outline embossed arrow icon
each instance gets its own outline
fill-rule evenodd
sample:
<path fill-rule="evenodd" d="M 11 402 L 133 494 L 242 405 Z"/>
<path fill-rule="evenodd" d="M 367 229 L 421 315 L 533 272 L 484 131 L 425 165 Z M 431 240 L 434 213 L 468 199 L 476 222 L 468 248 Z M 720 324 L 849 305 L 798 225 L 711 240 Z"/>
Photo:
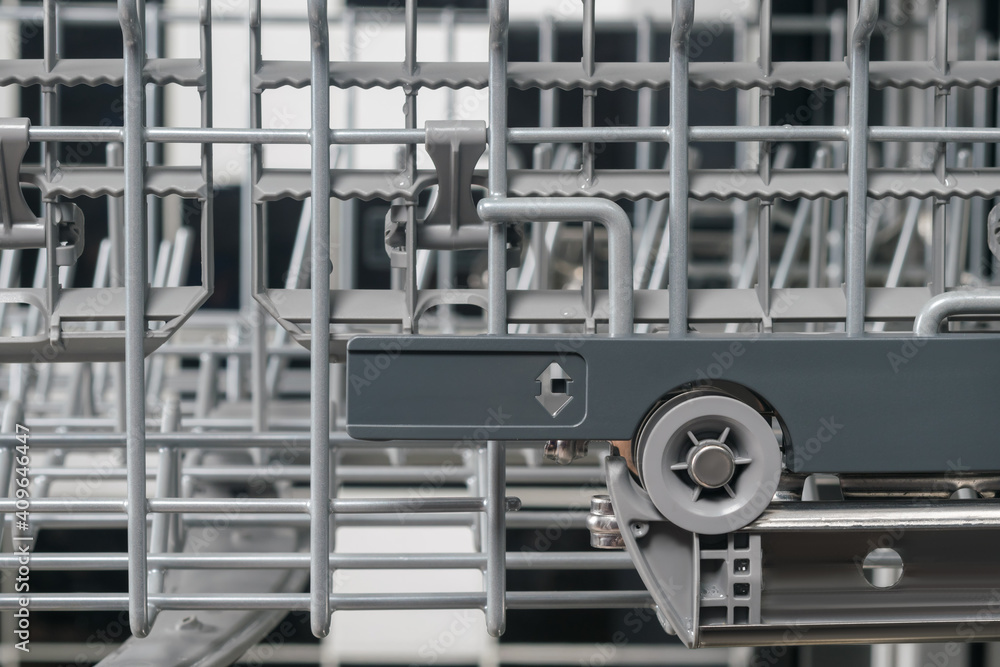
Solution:
<path fill-rule="evenodd" d="M 536 398 L 543 407 L 552 417 L 556 417 L 574 398 L 568 392 L 568 386 L 573 380 L 564 369 L 556 362 L 551 362 L 536 379 L 540 384 L 540 391 Z"/>

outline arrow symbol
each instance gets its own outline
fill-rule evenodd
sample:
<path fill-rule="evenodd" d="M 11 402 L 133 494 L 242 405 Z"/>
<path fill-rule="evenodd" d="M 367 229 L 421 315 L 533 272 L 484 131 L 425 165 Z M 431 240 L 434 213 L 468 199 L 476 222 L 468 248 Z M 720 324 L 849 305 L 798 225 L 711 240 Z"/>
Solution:
<path fill-rule="evenodd" d="M 540 391 L 536 398 L 542 406 L 552 417 L 556 417 L 574 398 L 568 392 L 568 386 L 573 380 L 564 369 L 556 362 L 551 362 L 535 380 L 540 383 Z"/>

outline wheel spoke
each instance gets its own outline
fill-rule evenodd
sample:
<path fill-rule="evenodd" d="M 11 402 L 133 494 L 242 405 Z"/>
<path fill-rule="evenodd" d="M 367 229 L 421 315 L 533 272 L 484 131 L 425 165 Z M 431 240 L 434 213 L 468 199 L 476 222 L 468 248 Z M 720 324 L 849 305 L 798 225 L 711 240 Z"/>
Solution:
<path fill-rule="evenodd" d="M 730 433 L 730 427 L 726 427 L 720 436 L 719 435 L 718 441 L 721 443 L 725 443 L 725 442 L 727 438 Z"/>
<path fill-rule="evenodd" d="M 698 500 L 700 496 L 702 491 L 702 487 L 700 486 L 695 486 L 692 497 L 692 501 L 696 501 Z"/>
<path fill-rule="evenodd" d="M 737 457 L 734 461 L 735 465 L 746 465 L 752 462 L 753 459 L 746 457 Z"/>
<path fill-rule="evenodd" d="M 687 470 L 689 466 L 687 462 L 680 462 L 670 466 L 670 469 L 674 471 L 683 471 Z"/>
<path fill-rule="evenodd" d="M 689 438 L 695 446 L 698 446 L 700 443 L 699 439 L 694 435 L 692 431 L 688 431 L 687 434 Z"/>
<path fill-rule="evenodd" d="M 736 494 L 735 492 L 728 483 L 723 486 L 723 487 L 728 494 L 733 498 L 736 498 Z"/>

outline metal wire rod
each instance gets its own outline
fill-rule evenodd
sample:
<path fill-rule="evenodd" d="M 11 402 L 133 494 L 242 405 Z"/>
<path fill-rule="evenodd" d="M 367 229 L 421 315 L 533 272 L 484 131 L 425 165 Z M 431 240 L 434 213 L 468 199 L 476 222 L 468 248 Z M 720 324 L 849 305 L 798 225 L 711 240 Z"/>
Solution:
<path fill-rule="evenodd" d="M 331 271 L 329 246 L 330 236 L 330 128 L 330 109 L 329 32 L 326 0 L 309 0 L 308 7 L 311 47 L 311 112 L 312 228 L 311 269 L 312 276 L 310 369 L 311 373 L 310 413 L 311 417 L 310 450 L 311 481 L 310 490 L 310 553 L 314 562 L 310 572 L 310 616 L 312 633 L 319 638 L 329 634 L 331 618 L 329 560 L 331 533 L 329 506 L 331 491 L 331 461 L 329 436 L 330 352 L 329 333 L 330 311 L 330 294 L 328 288 Z"/>
<path fill-rule="evenodd" d="M 132 633 L 139 638 L 149 633 L 149 617 L 147 603 L 146 522 L 145 419 L 145 388 L 144 345 L 146 333 L 145 307 L 146 293 L 146 212 L 144 191 L 145 151 L 142 134 L 145 113 L 143 71 L 145 56 L 143 28 L 144 0 L 118 0 L 118 6 L 125 47 L 124 120 L 124 146 L 126 179 L 125 198 L 125 283 L 126 302 L 125 335 L 126 408 L 128 488 L 129 604 L 129 620 Z"/>
<path fill-rule="evenodd" d="M 639 127 L 615 126 L 607 127 L 512 128 L 507 130 L 507 142 L 515 144 L 603 142 L 610 143 L 658 142 L 670 143 L 672 129 L 668 126 Z M 849 140 L 850 126 L 787 126 L 693 126 L 689 128 L 690 142 L 840 142 Z M 310 144 L 310 130 L 288 129 L 192 128 L 147 128 L 143 130 L 144 142 L 160 143 L 275 144 Z M 954 127 L 915 127 L 873 126 L 867 129 L 869 142 L 1000 143 L 1000 128 Z M 425 129 L 374 128 L 370 129 L 330 129 L 330 145 L 397 145 L 426 143 Z M 120 127 L 31 126 L 29 130 L 29 139 L 34 142 L 124 142 L 125 130 Z"/>
<path fill-rule="evenodd" d="M 866 260 L 865 245 L 867 228 L 868 166 L 867 122 L 869 87 L 869 54 L 871 37 L 878 20 L 878 0 L 861 0 L 858 19 L 852 37 L 850 96 L 851 103 L 848 160 L 849 191 L 846 236 L 846 267 L 845 284 L 847 303 L 846 329 L 848 336 L 861 336 L 864 332 L 865 318 Z"/>
<path fill-rule="evenodd" d="M 283 432 L 274 431 L 263 433 L 219 432 L 148 433 L 145 443 L 148 449 L 171 446 L 183 449 L 202 448 L 225 448 L 268 447 L 290 449 L 308 449 L 310 441 L 308 434 L 301 432 Z M 85 449 L 99 449 L 124 446 L 126 438 L 123 434 L 94 432 L 86 433 L 32 433 L 32 447 L 61 447 Z M 371 450 L 389 447 L 400 448 L 445 449 L 459 450 L 478 447 L 478 443 L 466 441 L 389 441 L 378 443 L 353 439 L 345 431 L 329 431 L 330 445 L 338 448 Z M 16 447 L 17 441 L 15 435 L 0 434 L 0 447 Z M 511 441 L 511 447 L 527 448 L 536 447 L 540 444 L 534 441 Z M 200 425 L 196 421 L 189 419 L 185 422 L 193 426 Z M 159 426 L 151 421 L 147 426 Z"/>
<path fill-rule="evenodd" d="M 338 525 L 355 527 L 420 526 L 444 527 L 453 526 L 471 527 L 480 513 L 416 514 L 402 512 L 379 514 L 339 514 Z M 304 514 L 217 514 L 198 514 L 180 515 L 186 527 L 207 527 L 222 521 L 226 526 L 273 526 L 299 528 L 308 528 L 309 517 Z M 39 527 L 72 528 L 123 528 L 127 524 L 123 511 L 108 511 L 99 513 L 76 512 L 54 513 L 40 513 L 32 518 L 33 524 Z M 507 527 L 521 529 L 543 529 L 555 525 L 571 529 L 585 529 L 588 513 L 575 511 L 558 512 L 554 511 L 520 511 L 508 512 L 506 523 Z"/>
<path fill-rule="evenodd" d="M 941 326 L 947 318 L 960 315 L 1000 315 L 1000 291 L 989 289 L 969 289 L 938 294 L 927 302 L 915 320 L 913 330 L 915 335 L 922 337 L 934 336 L 938 334 Z"/>
<path fill-rule="evenodd" d="M 634 321 L 633 302 L 631 244 L 631 224 L 619 205 L 604 199 L 586 197 L 561 199 L 524 197 L 515 199 L 499 199 L 487 198 L 480 201 L 478 211 L 484 221 L 525 222 L 533 220 L 559 221 L 592 220 L 605 226 L 608 234 L 609 260 L 609 285 L 611 294 L 609 310 L 609 331 L 612 336 L 627 336 L 632 334 Z"/>
<path fill-rule="evenodd" d="M 216 554 L 170 553 L 151 552 L 147 558 L 151 568 L 174 569 L 304 569 L 311 567 L 309 554 L 267 553 L 220 553 Z M 330 569 L 486 569 L 486 555 L 477 553 L 447 553 L 353 554 L 330 554 Z M 634 566 L 627 552 L 591 552 L 508 552 L 506 556 L 507 568 L 511 570 L 592 570 L 611 569 L 632 570 Z M 55 571 L 70 570 L 99 571 L 116 571 L 127 569 L 127 554 L 81 552 L 77 553 L 31 553 L 31 569 Z M 0 569 L 17 569 L 19 563 L 17 554 L 0 554 Z"/>
<path fill-rule="evenodd" d="M 425 483 L 431 479 L 453 484 L 464 484 L 476 471 L 471 468 L 460 468 L 425 466 L 364 465 L 341 464 L 338 470 L 338 478 L 341 483 L 382 483 L 388 485 L 405 483 L 416 484 Z M 542 484 L 549 485 L 602 484 L 604 480 L 603 471 L 598 466 L 579 466 L 569 469 L 565 469 L 547 465 L 538 467 L 508 467 L 507 480 L 509 484 Z M 241 481 L 271 477 L 275 470 L 266 466 L 235 466 L 203 466 L 186 468 L 183 473 L 188 478 L 209 481 Z M 31 468 L 34 475 L 54 480 L 88 479 L 94 475 L 94 468 L 39 466 Z M 310 468 L 304 465 L 282 466 L 279 477 L 281 481 L 310 481 Z M 102 468 L 100 478 L 109 480 L 126 479 L 127 471 L 123 468 Z M 155 469 L 147 472 L 159 474 L 159 470 Z"/>
<path fill-rule="evenodd" d="M 387 593 L 383 594 L 333 594 L 328 601 L 329 607 L 341 610 L 468 609 L 483 609 L 486 605 L 486 595 L 482 593 Z M 507 604 L 514 609 L 558 609 L 631 608 L 652 606 L 652 598 L 644 591 L 512 591 L 507 594 Z M 310 596 L 302 594 L 258 594 L 252 595 L 193 594 L 150 596 L 149 603 L 161 610 L 213 610 L 273 609 L 292 611 L 307 611 L 310 607 Z M 40 593 L 31 595 L 32 610 L 44 611 L 127 610 L 128 599 L 126 595 L 113 593 L 89 594 L 54 594 Z M 0 599 L 0 610 L 18 609 L 18 594 L 1 594 Z"/>
<path fill-rule="evenodd" d="M 486 464 L 485 494 L 487 498 L 487 512 L 485 525 L 487 566 L 485 573 L 486 594 L 484 603 L 487 631 L 491 636 L 498 637 L 505 631 L 507 600 L 506 591 L 506 537 L 505 514 L 499 505 L 499 499 L 504 496 L 506 483 L 506 449 L 504 441 L 489 440 L 486 444 Z M 508 186 L 507 171 L 507 122 L 508 104 L 507 81 L 509 13 L 508 0 L 489 0 L 489 58 L 488 191 L 490 200 L 499 201 L 506 199 Z M 488 266 L 488 334 L 507 335 L 507 232 L 509 220 L 489 220 L 484 215 L 484 221 L 490 224 L 487 252 Z"/>
<path fill-rule="evenodd" d="M 689 40 L 694 18 L 694 0 L 673 0 L 672 18 L 670 68 L 672 84 L 670 88 L 670 123 L 673 139 L 670 151 L 670 182 L 671 192 L 668 225 L 670 238 L 668 276 L 669 302 L 669 329 L 671 337 L 683 337 L 687 335 L 688 323 L 688 233 L 689 229 L 688 206 L 688 179 L 689 157 L 688 114 L 689 84 L 688 80 Z"/>
<path fill-rule="evenodd" d="M 284 498 L 267 499 L 253 498 L 226 499 L 222 498 L 151 498 L 146 501 L 145 510 L 150 513 L 209 513 L 216 512 L 238 514 L 267 513 L 312 513 L 313 501 Z M 401 512 L 438 513 L 443 512 L 479 512 L 486 511 L 487 502 L 485 498 L 452 498 L 328 499 L 327 512 L 338 514 L 389 514 Z M 97 512 L 118 513 L 126 511 L 129 501 L 122 499 L 37 498 L 30 501 L 30 509 L 36 513 L 55 512 Z M 0 499 L 0 512 L 13 512 L 18 501 L 13 499 Z M 516 499 L 508 498 L 503 511 L 515 510 L 520 506 Z"/>

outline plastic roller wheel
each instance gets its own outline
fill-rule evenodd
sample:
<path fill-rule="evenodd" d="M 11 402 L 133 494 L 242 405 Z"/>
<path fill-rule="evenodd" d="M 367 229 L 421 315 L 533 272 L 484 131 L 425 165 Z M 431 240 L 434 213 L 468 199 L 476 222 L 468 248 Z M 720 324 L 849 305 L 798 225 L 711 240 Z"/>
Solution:
<path fill-rule="evenodd" d="M 727 395 L 691 391 L 661 404 L 645 422 L 638 439 L 636 449 L 637 467 L 641 482 L 658 510 L 670 521 L 683 529 L 700 534 L 724 534 L 744 527 L 758 517 L 770 502 L 778 486 L 781 470 L 781 453 L 778 440 L 768 420 L 752 407 Z"/>

